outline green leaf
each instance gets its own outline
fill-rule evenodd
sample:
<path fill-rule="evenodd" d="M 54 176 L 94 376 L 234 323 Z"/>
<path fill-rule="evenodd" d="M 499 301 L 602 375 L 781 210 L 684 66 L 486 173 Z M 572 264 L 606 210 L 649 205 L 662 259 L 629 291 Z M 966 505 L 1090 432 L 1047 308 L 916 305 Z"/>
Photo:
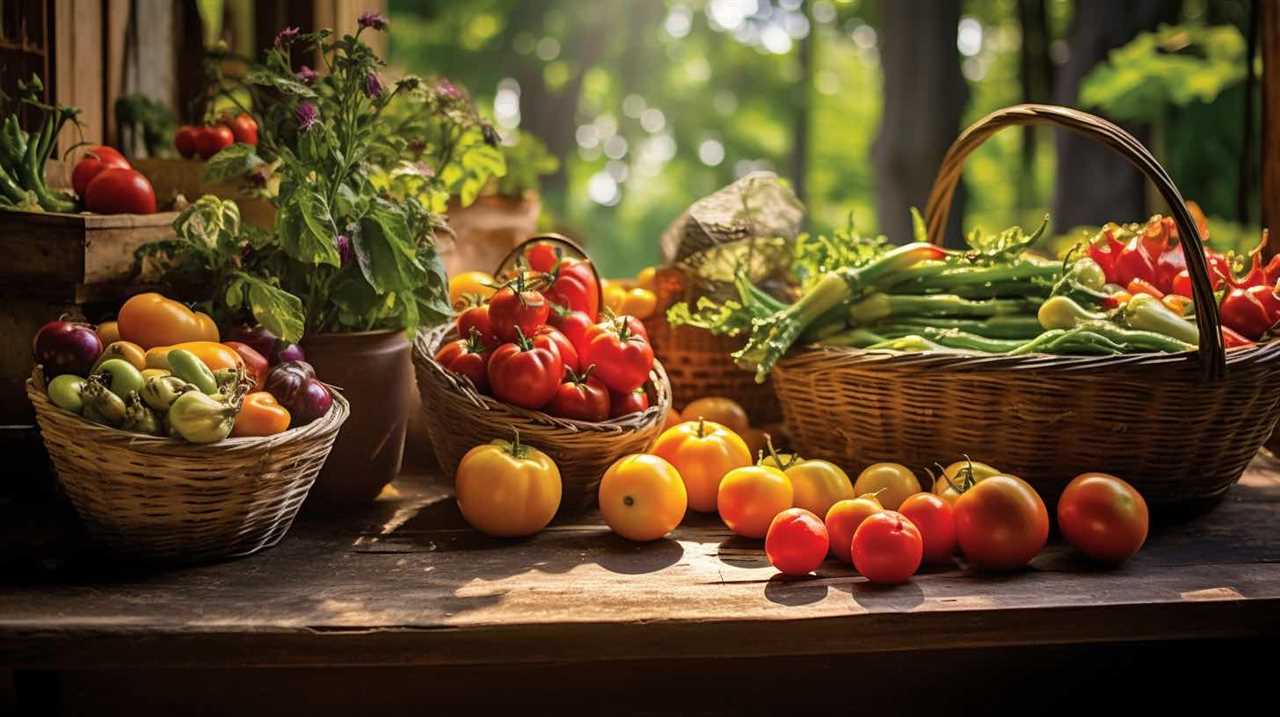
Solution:
<path fill-rule="evenodd" d="M 269 331 L 287 342 L 297 342 L 303 335 L 305 324 L 305 312 L 302 302 L 296 296 L 266 281 L 240 271 L 235 277 L 227 292 L 228 304 L 233 307 L 243 306 L 246 299 L 255 320 Z M 232 297 L 232 288 L 238 292 L 238 296 Z M 234 304 L 229 300 L 237 298 L 239 302 Z"/>
<path fill-rule="evenodd" d="M 203 177 L 205 182 L 214 183 L 228 179 L 244 177 L 265 162 L 257 155 L 255 146 L 241 143 L 236 143 L 220 151 L 207 161 Z"/>
<path fill-rule="evenodd" d="M 297 260 L 312 265 L 328 264 L 337 267 L 341 262 L 336 246 L 337 232 L 332 218 L 323 198 L 310 188 L 297 188 L 292 195 L 288 203 L 281 208 L 277 228 L 281 244 L 287 254 Z"/>
<path fill-rule="evenodd" d="M 274 88 L 285 94 L 308 99 L 314 99 L 318 96 L 310 87 L 294 79 L 274 73 L 263 67 L 253 67 L 245 74 L 244 81 L 250 84 Z"/>
<path fill-rule="evenodd" d="M 232 200 L 225 200 L 212 195 L 205 195 L 182 211 L 175 219 L 172 226 L 178 238 L 206 249 L 212 249 L 220 245 L 231 247 L 236 243 L 240 232 L 240 214 L 238 205 Z"/>
<path fill-rule="evenodd" d="M 405 219 L 401 212 L 384 206 L 377 206 L 359 221 L 359 231 L 351 238 L 359 266 L 367 281 L 381 294 L 401 290 L 413 291 L 425 277 L 426 270 L 417 260 L 416 250 Z"/>

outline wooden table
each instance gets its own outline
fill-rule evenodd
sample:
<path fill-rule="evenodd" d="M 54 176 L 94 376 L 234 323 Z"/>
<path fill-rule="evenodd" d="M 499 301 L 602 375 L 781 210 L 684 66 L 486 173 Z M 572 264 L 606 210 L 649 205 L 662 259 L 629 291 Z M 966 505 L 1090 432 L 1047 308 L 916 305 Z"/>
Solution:
<path fill-rule="evenodd" d="M 611 535 L 596 516 L 553 527 L 528 541 L 491 541 L 466 528 L 445 489 L 407 478 L 370 510 L 340 518 L 305 516 L 281 545 L 254 557 L 201 567 L 132 573 L 93 561 L 77 560 L 11 573 L 0 591 L 0 667 L 9 669 L 9 700 L 56 700 L 68 714 L 90 704 L 97 714 L 152 708 L 190 713 L 195 703 L 215 713 L 234 705 L 372 714 L 409 698 L 418 704 L 465 706 L 514 701 L 522 705 L 575 703 L 619 713 L 673 709 L 670 695 L 680 695 L 680 711 L 715 713 L 823 703 L 832 699 L 831 684 L 857 684 L 859 696 L 934 705 L 939 680 L 954 672 L 975 705 L 992 706 L 991 695 L 1057 684 L 1065 697 L 1075 693 L 1060 680 L 1063 662 L 1098 677 L 1178 668 L 1198 656 L 1197 681 L 1216 669 L 1235 680 L 1254 663 L 1240 657 L 1239 646 L 1280 637 L 1280 470 L 1261 457 L 1223 503 L 1209 515 L 1155 527 L 1146 549 L 1120 570 L 1097 570 L 1054 543 L 1026 570 L 1009 576 L 978 576 L 957 566 L 930 570 L 902 587 L 878 588 L 831 560 L 811 579 L 783 579 L 768 566 L 758 543 L 733 537 L 715 520 L 697 516 L 666 540 L 636 546 Z M 647 680 L 658 680 L 663 690 L 634 689 Z M 912 689 L 911 675 L 936 689 Z M 945 688 L 950 706 L 962 698 Z M 781 692 L 770 678 L 786 677 Z"/>

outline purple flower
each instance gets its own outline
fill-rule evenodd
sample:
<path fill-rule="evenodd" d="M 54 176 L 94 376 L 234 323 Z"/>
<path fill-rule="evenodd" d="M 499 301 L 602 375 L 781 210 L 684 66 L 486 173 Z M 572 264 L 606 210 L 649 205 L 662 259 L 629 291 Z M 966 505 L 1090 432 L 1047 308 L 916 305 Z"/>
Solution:
<path fill-rule="evenodd" d="M 300 32 L 300 28 L 296 26 L 286 26 L 280 30 L 274 39 L 274 46 L 278 48 L 287 46 L 296 40 Z"/>
<path fill-rule="evenodd" d="M 350 238 L 344 234 L 339 234 L 335 240 L 336 247 L 340 258 L 341 267 L 347 267 L 355 258 L 355 252 Z"/>
<path fill-rule="evenodd" d="M 312 85 L 317 80 L 317 73 L 312 69 L 309 66 L 303 65 L 295 75 L 296 80 L 308 86 Z"/>
<path fill-rule="evenodd" d="M 371 28 L 375 30 L 385 30 L 388 25 L 388 21 L 386 17 L 380 13 L 372 11 L 364 11 L 358 17 L 358 25 L 362 28 Z"/>
<path fill-rule="evenodd" d="M 364 91 L 369 98 L 375 100 L 382 96 L 384 89 L 381 79 L 376 72 L 370 71 L 366 77 Z"/>
<path fill-rule="evenodd" d="M 295 110 L 295 116 L 300 131 L 306 131 L 310 129 L 315 125 L 319 118 L 319 113 L 314 103 L 310 102 L 301 102 Z"/>
<path fill-rule="evenodd" d="M 457 100 L 462 98 L 462 93 L 460 89 L 456 87 L 453 83 L 446 78 L 441 78 L 436 86 L 436 90 L 441 97 L 450 100 Z"/>

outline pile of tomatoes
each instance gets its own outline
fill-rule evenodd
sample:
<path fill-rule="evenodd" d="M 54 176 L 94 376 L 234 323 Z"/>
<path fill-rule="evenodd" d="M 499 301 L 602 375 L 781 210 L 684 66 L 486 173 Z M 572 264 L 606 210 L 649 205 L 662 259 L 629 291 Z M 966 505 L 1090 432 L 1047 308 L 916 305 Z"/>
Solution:
<path fill-rule="evenodd" d="M 145 214 L 155 213 L 157 208 L 156 196 L 151 183 L 144 175 L 134 169 L 130 162 L 118 151 L 110 146 L 90 146 L 75 165 L 72 175 L 72 186 L 88 211 L 103 214 L 118 214 L 122 213 Z"/>
<path fill-rule="evenodd" d="M 454 277 L 449 285 L 460 309 L 456 322 L 458 338 L 439 348 L 434 359 L 446 369 L 469 380 L 475 389 L 509 404 L 573 420 L 599 422 L 648 409 L 650 399 L 644 388 L 655 359 L 643 324 L 632 316 L 601 311 L 597 276 L 589 260 L 560 255 L 553 243 L 534 243 L 525 251 L 524 260 L 512 274 L 498 279 L 474 272 Z"/>
<path fill-rule="evenodd" d="M 179 128 L 175 135 L 175 147 L 182 157 L 187 158 L 197 156 L 207 160 L 223 149 L 237 143 L 257 146 L 259 126 L 250 114 L 242 114 L 224 117 L 215 123 L 201 126 L 185 125 Z"/>

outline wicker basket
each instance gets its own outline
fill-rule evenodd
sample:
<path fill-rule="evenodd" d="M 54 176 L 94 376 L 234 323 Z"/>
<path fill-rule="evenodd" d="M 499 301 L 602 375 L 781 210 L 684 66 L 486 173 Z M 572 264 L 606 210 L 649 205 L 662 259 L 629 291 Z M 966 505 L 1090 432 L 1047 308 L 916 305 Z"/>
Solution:
<path fill-rule="evenodd" d="M 95 544 L 117 559 L 189 563 L 246 555 L 276 544 L 287 532 L 350 411 L 347 402 L 335 389 L 332 410 L 311 424 L 269 437 L 230 438 L 211 445 L 194 445 L 177 439 L 146 436 L 92 423 L 49 402 L 38 374 L 27 382 L 27 392 L 60 486 L 85 524 Z"/>
<path fill-rule="evenodd" d="M 1203 507 L 1220 498 L 1239 477 L 1275 426 L 1280 408 L 1280 342 L 1225 351 L 1198 231 L 1169 175 L 1137 140 L 1108 121 L 1077 111 L 1054 106 L 1021 105 L 994 112 L 965 131 L 948 151 L 926 208 L 929 237 L 939 243 L 966 156 L 1002 127 L 1047 123 L 1082 133 L 1119 151 L 1155 183 L 1173 213 L 1192 276 L 1202 345 L 1195 352 L 1094 357 L 956 355 L 952 353 L 905 353 L 810 347 L 779 362 L 774 371 L 776 386 L 794 442 L 803 455 L 830 459 L 853 469 L 887 459 L 920 468 L 967 454 L 1027 479 L 1049 499 L 1055 499 L 1067 481 L 1083 471 L 1111 472 L 1133 483 L 1154 507 Z"/>

